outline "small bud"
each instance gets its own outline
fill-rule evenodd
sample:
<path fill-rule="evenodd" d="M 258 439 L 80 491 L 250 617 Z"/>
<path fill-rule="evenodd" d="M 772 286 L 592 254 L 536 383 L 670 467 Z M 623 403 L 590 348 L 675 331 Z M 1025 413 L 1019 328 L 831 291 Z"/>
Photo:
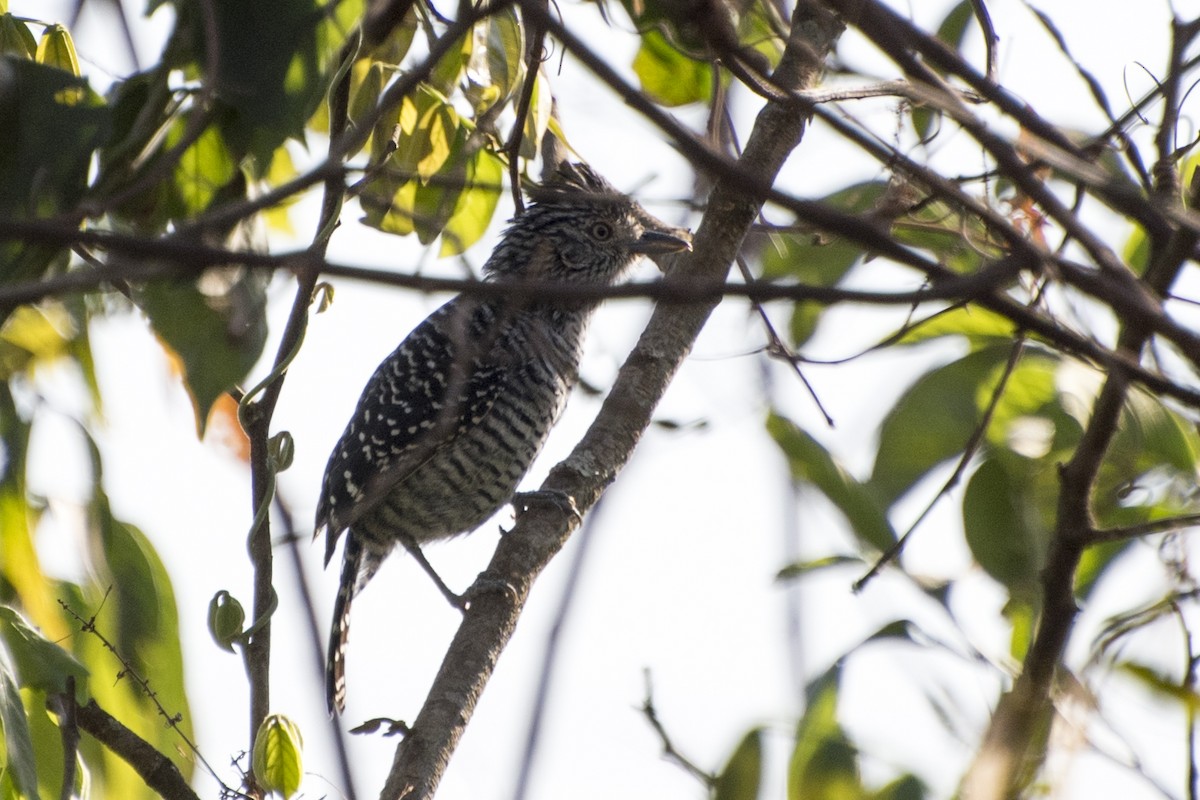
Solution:
<path fill-rule="evenodd" d="M 268 458 L 274 471 L 278 473 L 286 470 L 291 466 L 294 456 L 294 439 L 288 431 L 281 431 L 268 440 Z"/>
<path fill-rule="evenodd" d="M 218 646 L 229 652 L 234 652 L 233 644 L 240 640 L 244 630 L 245 614 L 242 605 L 225 590 L 220 590 L 209 603 L 208 622 L 210 633 Z"/>

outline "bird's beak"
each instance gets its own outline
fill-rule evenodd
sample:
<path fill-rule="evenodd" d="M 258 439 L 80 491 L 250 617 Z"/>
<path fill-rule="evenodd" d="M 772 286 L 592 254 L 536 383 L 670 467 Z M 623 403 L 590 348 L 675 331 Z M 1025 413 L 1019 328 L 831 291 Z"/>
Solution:
<path fill-rule="evenodd" d="M 657 255 L 691 250 L 691 233 L 683 229 L 672 229 L 671 232 L 652 230 L 647 230 L 643 232 L 639 239 L 632 243 L 630 248 L 634 253 L 648 255 Z"/>

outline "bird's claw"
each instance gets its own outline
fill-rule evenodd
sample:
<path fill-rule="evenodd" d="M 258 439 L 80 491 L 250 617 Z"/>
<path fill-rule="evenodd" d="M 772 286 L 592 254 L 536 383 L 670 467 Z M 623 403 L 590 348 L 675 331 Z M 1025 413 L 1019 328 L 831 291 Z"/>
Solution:
<path fill-rule="evenodd" d="M 534 491 L 518 493 L 513 496 L 512 504 L 518 517 L 532 506 L 539 503 L 552 505 L 562 513 L 573 518 L 578 522 L 582 523 L 582 515 L 577 506 L 574 497 L 560 490 L 552 489 L 543 489 Z"/>
<path fill-rule="evenodd" d="M 496 592 L 506 595 L 510 602 L 516 602 L 518 595 L 518 590 L 512 583 L 489 571 L 485 571 L 480 573 L 476 580 L 463 595 L 464 609 L 478 596 L 485 593 Z"/>

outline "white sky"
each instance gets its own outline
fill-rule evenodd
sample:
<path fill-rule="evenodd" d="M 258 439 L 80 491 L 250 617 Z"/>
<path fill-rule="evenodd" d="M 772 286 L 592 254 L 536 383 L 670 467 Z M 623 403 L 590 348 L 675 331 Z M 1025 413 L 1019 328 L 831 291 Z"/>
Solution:
<path fill-rule="evenodd" d="M 798 545 L 788 535 L 799 524 L 799 550 L 809 556 L 847 547 L 840 519 L 806 494 L 804 514 L 792 520 L 782 460 L 763 431 L 762 366 L 750 353 L 763 339 L 743 302 L 729 300 L 718 311 L 659 409 L 659 418 L 708 424 L 674 433 L 652 428 L 605 502 L 560 654 L 530 798 L 700 798 L 703 788 L 660 756 L 658 741 L 638 712 L 646 668 L 652 672 L 659 715 L 680 749 L 703 767 L 717 770 L 746 729 L 762 723 L 775 732 L 769 797 L 780 796 L 787 736 L 801 705 L 794 669 L 813 677 L 840 653 L 901 610 L 951 641 L 959 641 L 904 579 L 886 574 L 858 597 L 848 591 L 857 571 L 834 571 L 790 590 L 802 611 L 798 664 L 784 648 L 789 593 L 772 579 Z M 99 434 L 114 511 L 149 534 L 173 575 L 180 611 L 191 701 L 200 747 L 215 766 L 245 746 L 245 682 L 240 660 L 216 649 L 205 630 L 206 603 L 223 588 L 249 603 L 251 579 L 243 547 L 250 516 L 249 473 L 217 444 L 195 442 L 190 407 L 140 318 L 120 316 L 96 324 L 92 337 L 105 401 L 105 423 Z M 914 770 L 942 795 L 951 792 L 996 699 L 997 674 L 953 659 L 882 648 L 852 661 L 844 699 L 845 714 L 872 780 L 883 781 L 902 768 Z M 273 427 L 296 437 L 296 462 L 279 484 L 302 529 L 310 525 L 326 457 L 376 362 L 443 299 L 338 281 L 334 307 L 313 320 L 305 347 L 291 369 Z M 356 603 L 349 666 L 348 724 L 381 715 L 413 719 L 458 620 L 408 558 L 391 559 Z M 577 543 L 572 541 L 541 580 L 450 767 L 439 796 L 446 799 L 510 796 L 545 642 Z M 636 187 L 653 213 L 680 222 L 678 207 L 656 202 L 688 193 L 679 156 L 567 60 L 553 82 L 571 144 L 619 187 Z M 838 426 L 827 431 L 792 377 L 772 369 L 773 391 L 780 405 L 861 473 L 869 467 L 874 430 L 881 412 L 927 362 L 924 354 L 893 355 L 808 372 Z M 1074 54 L 1107 86 L 1114 106 L 1144 90 L 1165 59 L 1165 4 L 1042 2 L 1067 35 Z M 297 719 L 306 739 L 306 796 L 337 796 L 319 678 L 302 628 L 287 553 L 280 548 L 276 562 L 281 609 L 274 619 L 273 709 Z M 1096 128 L 1085 92 L 1016 0 L 989 2 L 1001 40 L 1001 78 L 1012 90 L 1062 124 Z M 1131 735 L 1155 780 L 1183 793 L 1183 716 L 1116 681 L 1111 695 L 1152 711 L 1135 716 Z M 787 165 L 787 186 L 812 197 L 879 172 L 816 127 Z M 596 321 L 582 373 L 593 384 L 607 386 L 650 311 L 642 302 L 604 307 Z M 971 571 L 950 501 L 912 542 L 907 564 L 926 575 L 957 575 Z M 422 260 L 415 244 L 361 229 L 349 211 L 330 252 L 339 261 L 403 270 Z M 1007 650 L 1006 633 L 996 619 L 1003 594 L 976 570 L 955 595 L 956 609 L 977 634 L 973 644 L 997 659 Z M 1068 762 L 1065 797 L 1146 796 L 1147 784 L 1094 756 Z M 495 523 L 472 535 L 427 550 L 450 585 L 464 588 L 485 565 L 496 543 Z M 573 445 L 599 408 L 597 400 L 577 394 L 525 486 L 532 487 Z M 806 352 L 823 357 L 846 355 L 882 333 L 850 310 L 836 315 Z M 1155 594 L 1153 555 L 1144 547 L 1119 591 L 1103 593 L 1084 623 Z M 390 763 L 395 741 L 355 736 L 352 744 L 360 797 L 375 796 Z M 41 545 L 51 567 L 70 572 L 74 532 L 68 502 L 59 502 Z M 77 31 L 85 68 L 126 72 L 113 35 L 94 26 Z M 35 473 L 41 490 L 64 501 L 78 496 L 87 476 L 43 457 Z M 321 570 L 322 546 L 302 547 L 324 634 L 338 574 Z M 842 42 L 845 59 L 887 78 L 896 73 L 851 31 Z M 56 21 L 67 2 L 10 0 L 13 13 Z M 594 9 L 567 5 L 566 21 L 594 39 L 602 35 Z M 273 285 L 272 332 L 279 332 L 291 302 L 291 284 Z M 950 708 L 961 737 L 949 734 L 921 698 L 930 691 Z M 909 12 L 926 28 L 942 17 L 948 2 L 912 2 Z M 632 43 L 612 36 L 602 50 L 618 64 L 629 64 Z M 312 203 L 294 218 L 302 235 L 311 227 Z M 162 13 L 148 26 L 147 43 L 166 29 Z M 1184 16 L 1200 11 L 1196 2 L 1176 6 Z M 50 399 L 70 411 L 69 392 Z M 211 782 L 199 780 L 202 795 L 215 795 Z M 471 254 L 480 264 L 489 244 Z M 755 108 L 741 102 L 743 122 Z"/>

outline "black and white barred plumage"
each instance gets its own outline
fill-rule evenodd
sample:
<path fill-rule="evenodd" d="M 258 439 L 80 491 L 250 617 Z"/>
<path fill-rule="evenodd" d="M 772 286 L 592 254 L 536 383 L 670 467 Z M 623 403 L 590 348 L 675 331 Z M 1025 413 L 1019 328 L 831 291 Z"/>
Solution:
<path fill-rule="evenodd" d="M 344 667 L 351 601 L 399 541 L 417 544 L 472 531 L 509 501 L 561 413 L 576 379 L 586 325 L 597 303 L 588 300 L 554 301 L 516 295 L 497 299 L 458 295 L 429 316 L 380 364 L 364 390 L 355 413 L 329 459 L 316 518 L 317 532 L 325 531 L 327 564 L 343 531 L 347 536 L 327 658 L 327 701 L 331 714 L 343 710 L 345 691 Z M 671 252 L 689 248 L 689 235 L 654 218 L 585 165 L 564 163 L 546 185 L 532 194 L 534 205 L 513 221 L 484 267 L 486 281 L 557 282 L 578 285 L 609 285 L 623 276 L 640 255 Z"/>

